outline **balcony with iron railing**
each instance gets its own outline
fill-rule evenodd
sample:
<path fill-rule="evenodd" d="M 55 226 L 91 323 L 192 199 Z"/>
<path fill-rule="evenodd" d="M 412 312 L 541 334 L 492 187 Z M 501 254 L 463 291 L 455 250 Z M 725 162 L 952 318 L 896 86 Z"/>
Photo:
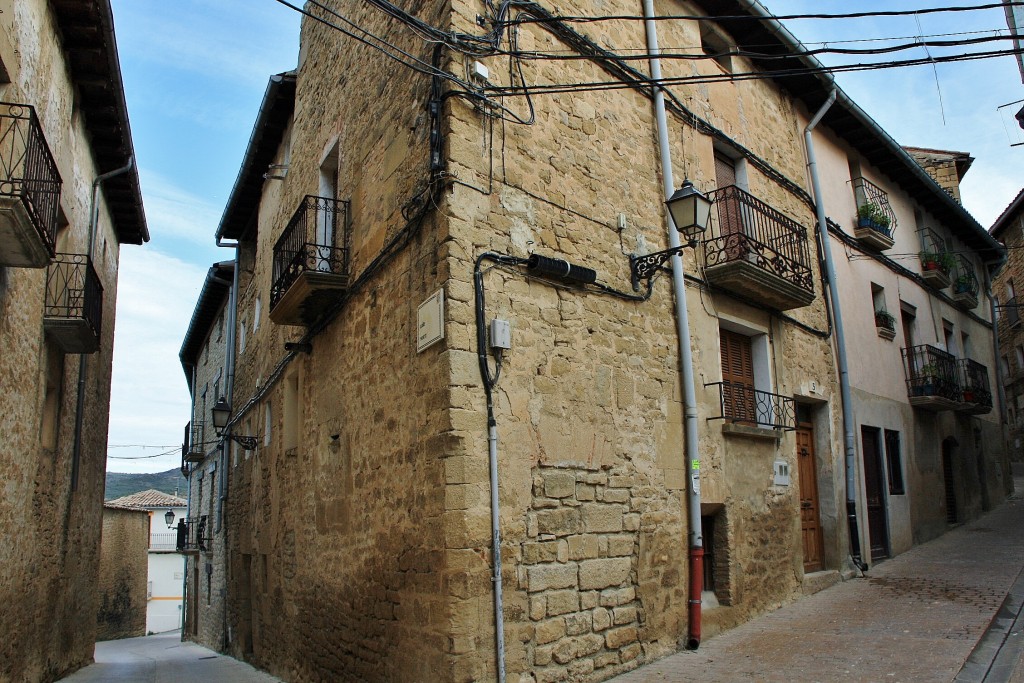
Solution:
<path fill-rule="evenodd" d="M 206 444 L 204 443 L 205 423 L 202 421 L 195 421 L 186 424 L 184 439 L 182 447 L 182 469 L 184 470 L 188 464 L 201 462 L 206 456 Z"/>
<path fill-rule="evenodd" d="M 855 235 L 859 241 L 878 250 L 883 251 L 892 247 L 894 243 L 893 235 L 897 224 L 897 219 L 886 192 L 863 177 L 852 178 L 852 180 L 858 211 Z"/>
<path fill-rule="evenodd" d="M 730 423 L 779 430 L 796 430 L 796 407 L 794 398 L 755 389 L 751 386 L 735 382 L 723 381 L 715 383 L 707 383 L 704 387 L 717 387 L 719 395 L 719 415 L 706 418 L 710 420 L 725 420 Z"/>
<path fill-rule="evenodd" d="M 708 281 L 734 293 L 775 309 L 786 310 L 809 305 L 815 298 L 807 229 L 764 202 L 735 186 L 727 186 L 708 194 L 717 208 L 717 222 L 709 230 L 711 238 L 704 240 L 705 275 Z"/>
<path fill-rule="evenodd" d="M 44 328 L 48 336 L 66 353 L 82 354 L 93 353 L 99 349 L 103 306 L 103 288 L 90 259 L 84 254 L 57 253 L 48 267 L 46 284 L 44 310 Z"/>
<path fill-rule="evenodd" d="M 281 325 L 308 325 L 317 319 L 327 306 L 336 301 L 349 285 L 349 203 L 341 200 L 306 195 L 273 249 L 273 275 L 270 298 L 270 319 Z"/>
<path fill-rule="evenodd" d="M 1003 304 L 997 306 L 997 310 L 1003 317 L 1004 322 L 1002 326 L 1006 329 L 1012 329 L 1017 328 L 1020 324 L 1020 319 L 1019 304 L 1016 297 L 1012 297 Z"/>
<path fill-rule="evenodd" d="M 987 366 L 971 359 L 960 359 L 959 364 L 961 372 L 961 404 L 957 410 L 975 415 L 986 414 L 993 408 L 993 396 Z"/>
<path fill-rule="evenodd" d="M 960 372 L 956 359 L 952 354 L 931 345 L 920 345 L 903 350 L 904 369 L 910 405 L 928 410 L 937 411 L 955 409 L 962 402 Z"/>
<path fill-rule="evenodd" d="M 980 284 L 975 269 L 969 260 L 962 255 L 958 254 L 954 257 L 956 263 L 952 288 L 953 300 L 968 310 L 976 308 L 979 302 L 979 296 Z"/>
<path fill-rule="evenodd" d="M 0 103 L 0 265 L 39 268 L 46 266 L 55 253 L 58 213 L 62 181 L 33 107 L 24 104 Z"/>
<path fill-rule="evenodd" d="M 165 533 L 151 533 L 150 538 L 149 551 L 177 552 L 177 534 L 175 530 L 170 530 Z"/>
<path fill-rule="evenodd" d="M 956 260 L 953 254 L 949 251 L 945 241 L 938 233 L 928 228 L 922 228 L 919 232 L 923 249 L 918 253 L 921 265 L 921 277 L 928 284 L 938 289 L 943 289 L 950 285 L 953 272 L 956 266 Z"/>
<path fill-rule="evenodd" d="M 175 551 L 182 553 L 196 553 L 202 551 L 206 552 L 212 550 L 212 542 L 207 514 L 197 517 L 179 520 L 175 530 Z"/>

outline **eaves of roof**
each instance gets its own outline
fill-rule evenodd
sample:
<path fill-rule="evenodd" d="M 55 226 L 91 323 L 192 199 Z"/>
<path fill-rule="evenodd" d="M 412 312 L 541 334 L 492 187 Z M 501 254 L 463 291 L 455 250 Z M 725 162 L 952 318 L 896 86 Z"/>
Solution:
<path fill-rule="evenodd" d="M 1005 250 L 976 219 L 938 185 L 935 181 L 907 152 L 839 87 L 824 65 L 812 56 L 805 54 L 806 48 L 756 0 L 694 0 L 710 17 L 752 16 L 757 19 L 718 19 L 717 23 L 741 45 L 757 46 L 757 50 L 779 58 L 757 64 L 767 71 L 799 70 L 797 74 L 775 78 L 778 84 L 806 104 L 810 111 L 815 111 L 824 103 L 833 89 L 838 91 L 837 103 L 824 116 L 823 123 L 848 143 L 876 168 L 905 190 L 909 195 L 949 228 L 965 245 L 979 252 L 987 262 L 1001 262 L 1005 257 Z"/>
<path fill-rule="evenodd" d="M 1024 189 L 1022 189 L 1000 215 L 993 224 L 990 230 L 991 235 L 998 240 L 1002 233 L 1011 223 L 1013 218 L 1020 213 L 1022 206 L 1024 206 Z"/>
<path fill-rule="evenodd" d="M 57 22 L 70 75 L 75 85 L 79 105 L 90 140 L 90 147 L 100 174 L 124 167 L 135 157 L 116 44 L 110 0 L 49 0 Z M 105 182 L 102 189 L 112 218 L 115 232 L 120 243 L 141 244 L 150 240 L 136 164 L 130 171 L 111 178 Z"/>
<path fill-rule="evenodd" d="M 216 233 L 217 239 L 240 240 L 255 222 L 266 173 L 276 154 L 294 109 L 295 99 L 296 75 L 295 70 L 271 76 L 245 154 L 243 161 Z"/>
<path fill-rule="evenodd" d="M 234 260 L 212 264 L 208 271 L 179 353 L 179 357 L 191 394 L 193 381 L 192 368 L 197 364 L 203 343 L 209 334 L 219 312 L 230 294 L 235 264 Z"/>

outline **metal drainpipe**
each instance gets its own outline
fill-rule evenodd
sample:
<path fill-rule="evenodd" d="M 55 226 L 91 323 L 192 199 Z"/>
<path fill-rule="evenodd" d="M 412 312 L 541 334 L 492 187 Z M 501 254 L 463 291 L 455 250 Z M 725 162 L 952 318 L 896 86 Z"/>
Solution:
<path fill-rule="evenodd" d="M 687 649 L 696 649 L 700 646 L 701 632 L 703 577 L 703 544 L 701 524 L 700 463 L 698 448 L 698 429 L 691 346 L 682 256 L 676 254 L 671 260 L 681 379 L 684 398 L 685 456 L 689 479 L 687 491 L 688 496 L 689 586 Z M 674 193 L 674 184 L 663 90 L 656 86 L 654 97 L 664 195 L 666 199 Z M 652 56 L 650 61 L 651 75 L 655 81 L 661 81 L 661 72 L 653 0 L 643 0 L 648 51 Z M 678 248 L 681 244 L 679 234 L 665 209 L 666 224 L 670 248 Z"/>
<path fill-rule="evenodd" d="M 850 537 L 851 555 L 854 565 L 863 570 L 865 566 L 861 557 L 856 504 L 856 451 L 851 393 L 842 314 L 830 245 L 824 201 L 816 161 L 812 133 L 821 120 L 837 99 L 838 91 L 833 87 L 828 98 L 809 123 L 804 132 L 809 174 L 811 179 L 824 258 L 830 299 L 833 313 L 844 433 L 847 517 Z"/>
<path fill-rule="evenodd" d="M 80 464 L 86 385 L 87 362 L 89 355 L 80 353 L 79 358 L 78 380 L 75 415 L 75 423 L 71 473 L 72 491 L 77 490 L 77 486 Z M 94 179 L 90 213 L 87 258 L 91 264 L 98 222 L 98 200 L 99 186 L 108 179 L 128 172 L 134 168 L 134 156 L 131 156 L 125 166 L 98 176 Z"/>

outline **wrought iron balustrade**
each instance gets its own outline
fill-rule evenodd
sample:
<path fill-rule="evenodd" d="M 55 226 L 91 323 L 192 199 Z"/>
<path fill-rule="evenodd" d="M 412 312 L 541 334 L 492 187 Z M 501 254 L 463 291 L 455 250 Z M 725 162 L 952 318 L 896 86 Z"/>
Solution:
<path fill-rule="evenodd" d="M 273 275 L 271 291 L 271 308 L 277 304 L 296 280 L 305 273 L 316 273 L 336 276 L 344 279 L 348 278 L 349 261 L 348 226 L 349 203 L 341 200 L 307 195 L 302 201 L 275 245 L 273 252 Z"/>
<path fill-rule="evenodd" d="M 888 193 L 862 176 L 852 179 L 853 187 L 859 214 L 863 213 L 862 207 L 872 205 L 877 208 L 876 213 L 888 219 L 888 223 L 875 221 L 869 226 L 891 238 L 897 226 L 897 218 L 889 200 Z"/>
<path fill-rule="evenodd" d="M 169 530 L 165 533 L 151 533 L 150 540 L 149 549 L 161 551 L 177 551 L 177 535 L 174 530 Z"/>
<path fill-rule="evenodd" d="M 205 431 L 205 421 L 194 421 L 186 424 L 185 429 L 184 439 L 182 447 L 182 468 L 185 468 L 186 463 L 200 462 L 204 459 L 206 454 Z"/>
<path fill-rule="evenodd" d="M 0 102 L 0 197 L 19 202 L 23 206 L 49 253 L 53 255 L 56 238 L 59 201 L 62 183 L 57 167 L 44 136 L 34 108 L 25 104 Z"/>
<path fill-rule="evenodd" d="M 103 286 L 89 258 L 83 254 L 58 253 L 48 267 L 44 304 L 44 324 L 47 330 L 68 353 L 90 353 L 98 348 L 101 331 L 103 306 Z"/>
<path fill-rule="evenodd" d="M 207 514 L 197 517 L 179 520 L 175 530 L 175 549 L 180 552 L 208 551 L 212 549 L 212 540 L 210 534 L 210 526 Z"/>
<path fill-rule="evenodd" d="M 758 390 L 741 383 L 723 381 L 716 383 L 707 383 L 705 387 L 718 386 L 720 398 L 720 415 L 707 418 L 711 420 L 724 419 L 732 422 L 775 429 L 796 430 L 796 401 L 791 397 Z"/>
<path fill-rule="evenodd" d="M 975 270 L 973 265 L 966 257 L 961 254 L 955 254 L 955 270 L 953 274 L 954 279 L 953 286 L 953 293 L 955 299 L 965 298 L 977 302 L 980 289 L 980 284 Z"/>
<path fill-rule="evenodd" d="M 807 229 L 764 202 L 735 186 L 728 186 L 708 193 L 718 211 L 718 220 L 709 230 L 711 237 L 704 241 L 705 266 L 709 268 L 732 261 L 746 261 L 813 294 L 814 289 Z"/>
<path fill-rule="evenodd" d="M 905 376 L 909 395 L 912 399 L 934 397 L 954 402 L 961 402 L 960 374 L 956 359 L 952 354 L 931 345 L 920 345 L 903 350 Z"/>
<path fill-rule="evenodd" d="M 961 398 L 966 403 L 974 404 L 982 408 L 992 408 L 992 395 L 987 366 L 971 359 L 961 359 L 959 363 L 961 371 L 962 393 Z"/>
<path fill-rule="evenodd" d="M 1007 327 L 1016 327 L 1020 322 L 1019 304 L 1016 297 L 1012 297 L 1004 304 L 998 307 L 1000 311 L 1005 314 Z"/>

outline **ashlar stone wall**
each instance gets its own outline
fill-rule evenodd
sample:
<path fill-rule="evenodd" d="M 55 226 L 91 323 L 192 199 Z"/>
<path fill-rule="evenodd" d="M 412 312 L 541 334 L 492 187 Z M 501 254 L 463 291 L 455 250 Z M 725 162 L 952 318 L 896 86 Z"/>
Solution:
<path fill-rule="evenodd" d="M 144 636 L 146 632 L 148 549 L 150 538 L 149 512 L 144 510 L 129 510 L 104 507 L 103 526 L 98 586 L 97 641 Z"/>

